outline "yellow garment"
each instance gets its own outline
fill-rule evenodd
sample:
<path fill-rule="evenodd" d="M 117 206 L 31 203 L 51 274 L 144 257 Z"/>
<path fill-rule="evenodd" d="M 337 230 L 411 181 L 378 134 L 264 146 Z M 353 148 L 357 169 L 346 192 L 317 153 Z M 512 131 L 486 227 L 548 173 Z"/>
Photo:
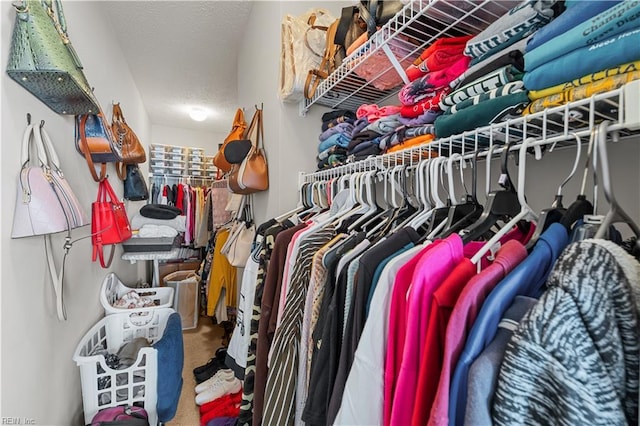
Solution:
<path fill-rule="evenodd" d="M 222 289 L 225 288 L 225 305 L 235 307 L 237 302 L 236 289 L 236 268 L 230 265 L 226 257 L 220 251 L 230 235 L 229 229 L 222 229 L 217 232 L 213 257 L 208 282 L 207 311 L 208 316 L 214 316 L 216 305 L 220 296 Z"/>
<path fill-rule="evenodd" d="M 634 80 L 640 79 L 640 71 L 635 71 L 616 75 L 610 77 L 564 91 L 557 94 L 550 95 L 532 102 L 524 110 L 523 115 L 533 114 L 544 110 L 545 109 L 563 105 L 570 102 L 585 99 L 595 94 L 602 93 L 620 88 L 627 83 Z"/>
<path fill-rule="evenodd" d="M 571 89 L 601 80 L 605 78 L 636 71 L 640 71 L 640 61 L 636 61 L 587 75 L 575 80 L 551 87 L 536 91 L 534 90 L 528 92 L 529 99 L 534 100 L 539 99 Z"/>

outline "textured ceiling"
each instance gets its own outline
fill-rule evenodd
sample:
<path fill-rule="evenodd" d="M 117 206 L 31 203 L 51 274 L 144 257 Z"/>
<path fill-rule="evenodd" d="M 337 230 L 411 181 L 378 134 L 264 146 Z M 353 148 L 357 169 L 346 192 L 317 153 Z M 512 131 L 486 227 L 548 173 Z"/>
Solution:
<path fill-rule="evenodd" d="M 195 130 L 228 133 L 237 106 L 237 53 L 252 5 L 250 1 L 102 1 L 103 7 L 110 20 L 152 123 Z M 195 122 L 188 117 L 188 108 L 193 106 L 204 108 L 212 113 L 205 122 Z"/>

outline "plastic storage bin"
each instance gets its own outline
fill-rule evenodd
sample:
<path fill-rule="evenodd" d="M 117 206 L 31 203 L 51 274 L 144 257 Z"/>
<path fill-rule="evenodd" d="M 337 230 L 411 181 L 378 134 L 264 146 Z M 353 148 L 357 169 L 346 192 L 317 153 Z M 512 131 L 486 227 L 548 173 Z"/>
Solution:
<path fill-rule="evenodd" d="M 200 281 L 194 270 L 187 270 L 185 271 L 176 271 L 167 275 L 163 279 L 163 285 L 174 289 L 174 296 L 173 307 L 181 316 L 183 330 L 192 329 L 196 328 L 198 324 L 199 311 L 198 298 Z"/>
<path fill-rule="evenodd" d="M 152 347 L 141 348 L 134 364 L 127 369 L 115 370 L 107 366 L 104 355 L 91 355 L 98 350 L 105 350 L 109 353 L 117 353 L 122 345 L 139 337 L 144 337 L 154 344 L 162 337 L 168 318 L 175 311 L 170 308 L 161 308 L 142 313 L 120 314 L 106 316 L 96 324 L 83 336 L 74 353 L 73 358 L 80 370 L 85 424 L 90 424 L 93 417 L 100 409 L 127 404 L 142 403 L 149 416 L 149 425 L 158 424 L 157 413 L 157 391 L 158 365 L 157 350 Z"/>
<path fill-rule="evenodd" d="M 174 292 L 173 288 L 167 287 L 139 288 L 131 288 L 122 283 L 115 273 L 108 273 L 104 279 L 102 284 L 100 296 L 100 301 L 105 311 L 105 315 L 109 315 L 123 313 L 144 312 L 161 308 L 171 308 L 173 303 Z M 135 308 L 131 309 L 114 307 L 113 304 L 125 294 L 133 290 L 141 296 L 151 298 L 156 305 L 152 307 L 140 308 Z"/>

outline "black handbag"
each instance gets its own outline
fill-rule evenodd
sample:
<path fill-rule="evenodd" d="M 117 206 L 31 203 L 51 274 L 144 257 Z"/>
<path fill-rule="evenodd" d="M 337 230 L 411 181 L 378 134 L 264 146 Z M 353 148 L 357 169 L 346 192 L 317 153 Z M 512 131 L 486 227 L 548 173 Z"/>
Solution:
<path fill-rule="evenodd" d="M 385 24 L 397 14 L 405 6 L 400 0 L 364 0 L 359 3 L 358 7 L 361 19 L 363 19 L 367 26 L 367 31 L 370 38 L 377 30 L 377 27 Z"/>
<path fill-rule="evenodd" d="M 243 139 L 239 140 L 235 140 L 228 143 L 224 148 L 223 154 L 227 162 L 231 164 L 240 164 L 246 157 L 251 149 L 252 145 L 251 140 Z"/>
<path fill-rule="evenodd" d="M 149 197 L 149 193 L 147 185 L 143 176 L 137 164 L 126 164 L 126 176 L 124 182 L 124 198 L 131 201 L 138 201 L 147 200 Z"/>

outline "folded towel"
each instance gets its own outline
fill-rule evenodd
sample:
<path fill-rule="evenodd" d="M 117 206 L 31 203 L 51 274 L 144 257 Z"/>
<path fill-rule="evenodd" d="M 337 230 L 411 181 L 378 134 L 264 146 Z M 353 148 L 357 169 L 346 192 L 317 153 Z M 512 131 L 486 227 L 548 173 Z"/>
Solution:
<path fill-rule="evenodd" d="M 174 228 L 170 226 L 162 225 L 148 224 L 144 224 L 139 230 L 137 235 L 141 238 L 155 238 L 170 237 L 174 237 L 178 235 L 178 231 Z"/>
<path fill-rule="evenodd" d="M 178 216 L 173 219 L 157 219 L 147 218 L 137 213 L 131 218 L 131 228 L 135 230 L 138 229 L 147 224 L 162 225 L 168 226 L 173 228 L 179 232 L 185 232 L 186 228 L 186 216 Z"/>

